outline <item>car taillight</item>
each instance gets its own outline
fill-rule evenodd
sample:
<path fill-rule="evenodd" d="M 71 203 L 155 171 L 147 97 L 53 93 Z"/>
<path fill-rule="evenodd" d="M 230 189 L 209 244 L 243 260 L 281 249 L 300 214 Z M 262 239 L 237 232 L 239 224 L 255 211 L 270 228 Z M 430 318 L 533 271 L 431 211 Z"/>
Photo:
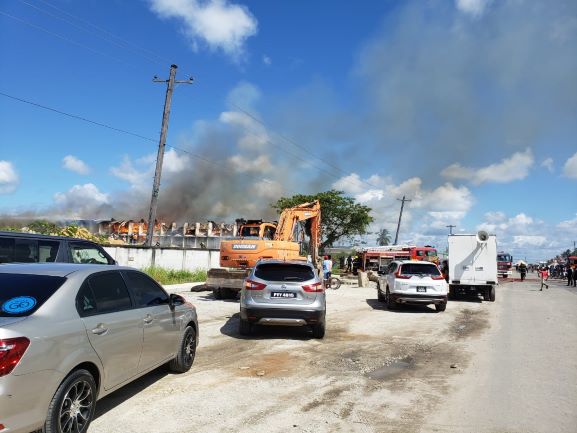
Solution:
<path fill-rule="evenodd" d="M 318 292 L 324 292 L 324 288 L 321 282 L 319 282 L 309 285 L 303 285 L 302 287 L 305 292 L 313 293 Z"/>
<path fill-rule="evenodd" d="M 401 274 L 398 270 L 398 272 L 394 274 L 397 279 L 409 279 L 413 276 L 409 275 L 405 275 Z"/>
<path fill-rule="evenodd" d="M 17 337 L 19 338 L 0 339 L 0 377 L 7 375 L 13 370 L 20 360 L 31 342 L 27 337 Z"/>
<path fill-rule="evenodd" d="M 266 286 L 266 284 L 260 283 L 250 280 L 246 280 L 245 282 L 245 286 L 244 286 L 246 290 L 263 290 Z"/>
<path fill-rule="evenodd" d="M 432 276 L 431 278 L 434 280 L 443 280 L 444 278 L 444 276 L 442 275 L 438 275 L 440 276 Z"/>

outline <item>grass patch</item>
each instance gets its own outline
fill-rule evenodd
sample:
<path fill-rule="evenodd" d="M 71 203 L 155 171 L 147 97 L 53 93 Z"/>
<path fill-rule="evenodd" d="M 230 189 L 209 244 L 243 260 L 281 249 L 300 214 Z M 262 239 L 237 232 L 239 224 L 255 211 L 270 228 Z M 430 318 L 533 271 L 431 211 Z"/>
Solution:
<path fill-rule="evenodd" d="M 207 280 L 207 271 L 203 270 L 188 271 L 184 270 L 173 270 L 157 267 L 148 267 L 141 270 L 161 284 L 176 284 L 192 282 L 202 282 Z"/>

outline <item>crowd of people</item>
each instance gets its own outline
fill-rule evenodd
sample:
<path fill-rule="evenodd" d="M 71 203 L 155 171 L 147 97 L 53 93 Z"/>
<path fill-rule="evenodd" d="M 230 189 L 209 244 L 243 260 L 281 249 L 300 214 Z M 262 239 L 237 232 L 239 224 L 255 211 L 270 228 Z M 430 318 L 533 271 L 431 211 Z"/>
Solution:
<path fill-rule="evenodd" d="M 541 291 L 544 286 L 548 288 L 546 281 L 551 278 L 567 280 L 567 285 L 570 286 L 577 287 L 577 265 L 568 263 L 564 264 L 559 263 L 539 266 L 540 265 L 526 265 L 525 263 L 521 263 L 515 267 L 520 274 L 522 282 L 524 280 L 528 272 L 538 272 L 541 282 Z"/>

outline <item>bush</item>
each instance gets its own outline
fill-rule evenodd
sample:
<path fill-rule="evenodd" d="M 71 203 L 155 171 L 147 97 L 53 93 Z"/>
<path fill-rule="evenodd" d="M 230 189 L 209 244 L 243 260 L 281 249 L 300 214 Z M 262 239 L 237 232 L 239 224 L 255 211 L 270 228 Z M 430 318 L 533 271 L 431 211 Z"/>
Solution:
<path fill-rule="evenodd" d="M 141 270 L 161 284 L 176 284 L 192 282 L 201 282 L 206 281 L 207 276 L 207 272 L 203 270 L 188 271 L 184 270 L 173 270 L 157 267 L 148 267 Z"/>

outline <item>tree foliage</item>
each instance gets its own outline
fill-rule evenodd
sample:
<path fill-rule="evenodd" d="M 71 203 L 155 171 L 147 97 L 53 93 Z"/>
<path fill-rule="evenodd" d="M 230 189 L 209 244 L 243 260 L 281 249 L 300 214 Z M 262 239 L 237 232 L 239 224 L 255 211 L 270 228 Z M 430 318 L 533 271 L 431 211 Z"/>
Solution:
<path fill-rule="evenodd" d="M 385 246 L 390 244 L 391 240 L 391 236 L 388 230 L 384 228 L 379 231 L 377 240 L 377 244 L 380 246 Z"/>
<path fill-rule="evenodd" d="M 355 202 L 354 198 L 345 196 L 343 191 L 331 190 L 330 191 L 322 192 L 311 195 L 298 194 L 291 197 L 283 197 L 271 206 L 280 213 L 284 209 L 292 207 L 308 202 L 319 200 L 321 208 L 321 238 L 320 249 L 333 246 L 337 240 L 351 238 L 354 236 L 365 234 L 369 224 L 374 220 L 370 215 L 371 208 Z"/>

